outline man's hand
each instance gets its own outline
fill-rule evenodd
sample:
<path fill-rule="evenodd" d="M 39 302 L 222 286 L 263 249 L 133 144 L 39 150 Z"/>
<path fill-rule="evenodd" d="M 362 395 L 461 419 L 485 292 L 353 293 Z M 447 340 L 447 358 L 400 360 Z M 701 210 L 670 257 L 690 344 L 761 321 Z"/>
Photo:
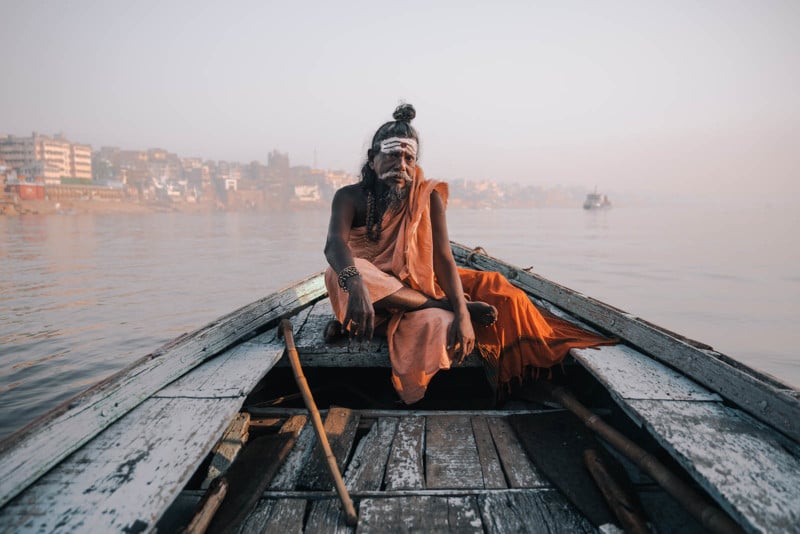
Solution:
<path fill-rule="evenodd" d="M 468 355 L 473 351 L 475 344 L 475 334 L 470 320 L 469 313 L 461 316 L 456 315 L 448 330 L 447 343 L 448 352 L 452 351 L 452 358 L 457 364 L 461 364 Z"/>
<path fill-rule="evenodd" d="M 352 278 L 349 288 L 347 310 L 342 324 L 343 328 L 349 332 L 350 337 L 355 337 L 359 342 L 364 341 L 371 341 L 374 331 L 375 314 L 368 290 L 360 276 Z"/>

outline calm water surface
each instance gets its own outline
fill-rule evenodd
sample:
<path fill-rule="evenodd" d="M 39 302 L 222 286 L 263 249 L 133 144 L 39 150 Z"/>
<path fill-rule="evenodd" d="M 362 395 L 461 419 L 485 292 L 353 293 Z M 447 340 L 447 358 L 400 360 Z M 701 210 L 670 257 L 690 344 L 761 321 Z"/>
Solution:
<path fill-rule="evenodd" d="M 0 218 L 0 438 L 38 415 L 173 338 L 325 267 L 322 249 L 327 223 L 326 210 L 276 213 L 32 216 Z M 800 221 L 796 210 L 765 205 L 743 207 L 705 206 L 618 208 L 598 213 L 578 210 L 452 210 L 449 214 L 450 238 L 469 246 L 483 246 L 488 253 L 522 267 L 532 266 L 539 274 L 694 339 L 800 387 L 800 335 L 796 326 L 800 310 L 800 248 L 792 236 Z"/>

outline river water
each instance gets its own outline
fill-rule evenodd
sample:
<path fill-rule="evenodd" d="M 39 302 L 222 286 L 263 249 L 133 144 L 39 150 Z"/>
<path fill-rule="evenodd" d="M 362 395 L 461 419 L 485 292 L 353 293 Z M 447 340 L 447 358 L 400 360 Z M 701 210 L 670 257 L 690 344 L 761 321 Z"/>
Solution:
<path fill-rule="evenodd" d="M 0 217 L 0 438 L 88 386 L 182 334 L 325 267 L 322 251 L 328 216 L 326 209 L 293 212 L 123 215 L 64 215 Z M 617 207 L 597 213 L 574 209 L 502 210 L 451 210 L 448 214 L 450 237 L 466 246 L 483 246 L 488 253 L 574 289 L 712 347 L 799 388 L 800 247 L 794 235 L 800 221 L 797 210 L 781 204 L 762 203 L 755 205 Z"/>

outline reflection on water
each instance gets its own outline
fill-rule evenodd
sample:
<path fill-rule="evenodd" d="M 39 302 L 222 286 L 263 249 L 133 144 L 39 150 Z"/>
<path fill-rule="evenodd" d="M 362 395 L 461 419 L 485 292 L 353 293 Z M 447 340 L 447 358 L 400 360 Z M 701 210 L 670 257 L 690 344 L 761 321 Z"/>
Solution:
<path fill-rule="evenodd" d="M 171 339 L 325 267 L 322 249 L 327 226 L 327 212 L 312 210 L 292 213 L 162 214 L 143 216 L 28 216 L 0 220 L 0 437 L 7 434 L 43 412 Z M 718 350 L 799 386 L 800 364 L 794 350 L 800 340 L 794 325 L 800 309 L 800 252 L 792 240 L 791 229 L 797 227 L 797 214 L 770 209 L 731 210 L 690 207 L 674 209 L 552 210 L 453 210 L 449 215 L 451 238 L 468 246 L 482 246 L 491 254 L 522 267 L 532 266 L 537 273 L 668 328 L 711 345 Z"/>

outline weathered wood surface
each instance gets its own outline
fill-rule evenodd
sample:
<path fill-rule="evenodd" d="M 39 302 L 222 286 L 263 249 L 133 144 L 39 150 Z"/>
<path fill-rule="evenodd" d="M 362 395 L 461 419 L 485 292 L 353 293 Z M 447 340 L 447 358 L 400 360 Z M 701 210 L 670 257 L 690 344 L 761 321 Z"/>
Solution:
<path fill-rule="evenodd" d="M 718 403 L 681 401 L 635 400 L 629 402 L 656 438 L 717 501 L 736 520 L 754 530 L 766 532 L 800 532 L 800 460 L 783 449 L 775 432 L 741 412 Z"/>
<path fill-rule="evenodd" d="M 259 329 L 264 328 L 284 315 L 300 309 L 326 295 L 321 273 L 302 281 L 291 287 L 259 300 L 172 342 L 44 415 L 0 443 L 0 507 L 5 504 L 58 463 L 160 389 L 222 351 L 251 336 Z"/>
<path fill-rule="evenodd" d="M 573 355 L 607 387 L 612 396 L 637 423 L 646 427 L 666 449 L 670 451 L 725 510 L 738 520 L 759 529 L 775 529 L 792 523 L 800 525 L 800 462 L 782 446 L 785 438 L 741 412 L 721 405 L 719 397 L 661 364 L 651 360 L 629 348 L 617 346 L 572 351 Z"/>
<path fill-rule="evenodd" d="M 625 399 L 721 401 L 721 397 L 701 386 L 692 380 L 628 346 L 621 345 L 582 349 L 572 349 L 571 354 L 599 380 L 613 394 Z"/>
<path fill-rule="evenodd" d="M 281 484 L 275 478 L 242 532 L 323 532 L 344 533 L 381 531 L 420 532 L 512 532 L 514 527 L 524 532 L 592 531 L 591 525 L 558 494 L 540 481 L 533 481 L 531 466 L 518 457 L 517 453 L 525 454 L 502 417 L 488 418 L 479 410 L 455 416 L 431 414 L 424 416 L 389 417 L 385 414 L 373 421 L 357 445 L 344 475 L 350 493 L 359 505 L 359 522 L 356 530 L 346 525 L 339 501 L 330 489 L 310 491 L 287 479 Z M 492 457 L 503 483 L 508 485 L 501 468 L 503 453 L 507 458 L 509 476 L 517 485 L 538 484 L 535 488 L 491 488 L 481 466 L 481 458 Z M 454 474 L 455 470 L 446 469 L 441 473 L 425 476 L 424 467 L 441 462 L 436 457 L 445 454 L 456 459 L 466 456 L 460 444 L 469 443 L 466 455 L 473 457 Z M 297 453 L 307 426 L 292 454 Z M 483 448 L 494 452 L 487 456 L 478 450 Z M 307 451 L 297 456 L 309 458 Z M 453 483 L 451 475 L 462 480 Z M 296 463 L 291 472 L 297 473 Z M 444 464 L 453 463 L 449 457 Z M 282 490 L 274 486 L 294 489 Z"/>
<path fill-rule="evenodd" d="M 308 462 L 313 452 L 316 441 L 314 430 L 311 424 L 307 423 L 303 428 L 294 447 L 284 463 L 274 477 L 269 487 L 275 490 L 291 490 L 295 488 L 302 469 Z"/>
<path fill-rule="evenodd" d="M 155 392 L 152 397 L 244 397 L 250 392 L 283 355 L 285 348 L 284 342 L 274 339 L 276 330 L 272 329 L 248 341 L 238 345 L 210 360 L 179 379 Z"/>
<path fill-rule="evenodd" d="M 344 478 L 347 489 L 351 491 L 360 490 L 377 490 L 381 488 L 391 447 L 395 437 L 399 420 L 395 418 L 381 418 L 374 424 L 369 432 L 360 442 L 356 449 L 345 473 Z"/>
<path fill-rule="evenodd" d="M 305 516 L 306 508 L 306 502 L 302 500 L 291 500 L 285 499 L 276 502 L 268 524 L 262 532 L 264 533 L 285 534 L 298 533 L 302 532 L 302 527 Z"/>
<path fill-rule="evenodd" d="M 421 489 L 425 487 L 424 459 L 423 461 L 425 442 L 425 417 L 419 416 L 405 416 L 400 421 L 394 439 L 392 443 L 385 476 L 387 490 Z"/>
<path fill-rule="evenodd" d="M 576 533 L 596 533 L 595 528 L 582 516 L 556 491 L 529 490 L 524 492 L 507 492 L 482 495 L 477 498 L 482 521 L 486 532 L 504 533 L 508 532 L 521 533 L 561 533 L 565 532 Z"/>
<path fill-rule="evenodd" d="M 202 490 L 208 488 L 216 478 L 225 473 L 236 458 L 249 437 L 248 428 L 250 417 L 248 413 L 240 413 L 229 426 L 223 436 L 221 441 L 214 447 L 212 460 L 207 473 L 206 478 L 201 485 Z"/>
<path fill-rule="evenodd" d="M 456 262 L 471 268 L 501 272 L 515 285 L 529 293 L 551 302 L 572 314 L 621 338 L 648 354 L 685 374 L 697 382 L 736 404 L 758 419 L 786 434 L 796 441 L 800 441 L 800 393 L 774 378 L 755 371 L 717 352 L 658 327 L 636 317 L 534 274 L 458 244 L 450 243 Z"/>
<path fill-rule="evenodd" d="M 240 526 L 237 532 L 241 534 L 302 534 L 303 526 L 307 502 L 302 499 L 262 499 L 256 508 Z"/>
<path fill-rule="evenodd" d="M 410 497 L 387 499 L 365 499 L 360 503 L 358 533 L 386 533 L 387 529 L 396 532 L 439 532 L 484 533 L 483 528 L 475 497 Z"/>
<path fill-rule="evenodd" d="M 611 396 L 625 412 L 639 426 L 644 425 L 635 412 L 626 401 L 636 399 L 714 401 L 722 401 L 720 396 L 709 391 L 692 380 L 628 346 L 617 345 L 587 349 L 574 349 L 570 351 L 571 355 L 603 384 Z"/>
<path fill-rule="evenodd" d="M 60 530 L 81 532 L 143 531 L 152 527 L 183 487 L 239 410 L 242 401 L 237 398 L 211 399 L 176 398 L 147 400 L 68 458 L 0 510 L 0 523 L 13 531 L 37 530 L 47 532 Z"/>
<path fill-rule="evenodd" d="M 248 344 L 250 350 L 237 349 L 224 357 L 225 367 L 200 365 L 117 421 L 35 483 L 0 511 L 0 518 L 13 517 L 15 522 L 47 512 L 38 521 L 44 524 L 86 525 L 97 531 L 114 530 L 115 526 L 150 524 L 157 520 L 186 483 L 193 472 L 219 440 L 221 435 L 236 416 L 250 388 L 264 375 L 280 356 L 280 348 L 273 345 Z M 244 368 L 253 376 L 237 388 L 225 388 L 229 396 L 213 398 L 221 392 L 209 375 L 215 375 L 221 383 L 231 383 L 230 377 L 242 377 Z M 159 488 L 150 493 L 142 488 Z M 269 338 L 270 331 L 261 335 Z M 253 351 L 260 357 L 254 358 Z"/>
<path fill-rule="evenodd" d="M 352 447 L 359 420 L 358 414 L 349 409 L 334 407 L 329 410 L 324 422 L 324 429 L 331 447 L 331 451 L 336 459 L 340 471 L 341 471 Z M 322 446 L 318 443 L 314 448 L 311 458 L 303 470 L 297 482 L 297 487 L 314 490 L 325 490 L 333 488 L 333 483 Z"/>
<path fill-rule="evenodd" d="M 344 480 L 349 491 L 379 490 L 382 484 L 390 447 L 396 432 L 398 422 L 397 418 L 384 418 L 374 423 L 370 431 L 359 443 L 344 475 Z M 309 532 L 332 533 L 347 533 L 355 531 L 352 527 L 348 527 L 345 520 L 346 516 L 338 499 L 327 499 L 312 503 L 305 529 Z"/>
<path fill-rule="evenodd" d="M 466 416 L 428 416 L 426 424 L 425 452 L 426 488 L 468 488 L 483 487 L 483 476 L 477 447 L 474 438 L 470 418 Z"/>
<path fill-rule="evenodd" d="M 348 526 L 345 522 L 345 515 L 342 509 L 341 502 L 337 499 L 328 499 L 311 503 L 310 508 L 305 526 L 305 532 L 325 534 L 349 534 L 355 532 L 354 528 Z"/>
<path fill-rule="evenodd" d="M 294 436 L 288 433 L 262 436 L 255 439 L 243 450 L 238 462 L 234 464 L 225 476 L 229 484 L 228 494 L 210 524 L 209 533 L 222 533 L 233 532 L 247 517 L 259 500 L 260 496 L 289 452 L 294 442 Z"/>
<path fill-rule="evenodd" d="M 515 488 L 523 488 L 540 487 L 550 485 L 534 465 L 521 445 L 507 419 L 491 417 L 487 420 L 502 464 L 510 487 Z"/>
<path fill-rule="evenodd" d="M 471 419 L 473 433 L 478 451 L 483 479 L 483 487 L 493 489 L 506 488 L 507 484 L 486 417 L 480 416 L 474 416 Z"/>
<path fill-rule="evenodd" d="M 261 498 L 253 510 L 241 524 L 238 530 L 241 534 L 250 533 L 275 532 L 280 534 L 302 532 L 303 523 L 305 515 L 306 501 L 302 500 L 281 498 L 271 499 Z M 311 456 L 315 442 L 315 434 L 312 426 L 306 415 L 295 415 L 288 418 L 281 428 L 278 434 L 289 434 L 296 438 L 293 448 L 268 485 L 269 491 L 294 489 L 303 467 Z"/>

